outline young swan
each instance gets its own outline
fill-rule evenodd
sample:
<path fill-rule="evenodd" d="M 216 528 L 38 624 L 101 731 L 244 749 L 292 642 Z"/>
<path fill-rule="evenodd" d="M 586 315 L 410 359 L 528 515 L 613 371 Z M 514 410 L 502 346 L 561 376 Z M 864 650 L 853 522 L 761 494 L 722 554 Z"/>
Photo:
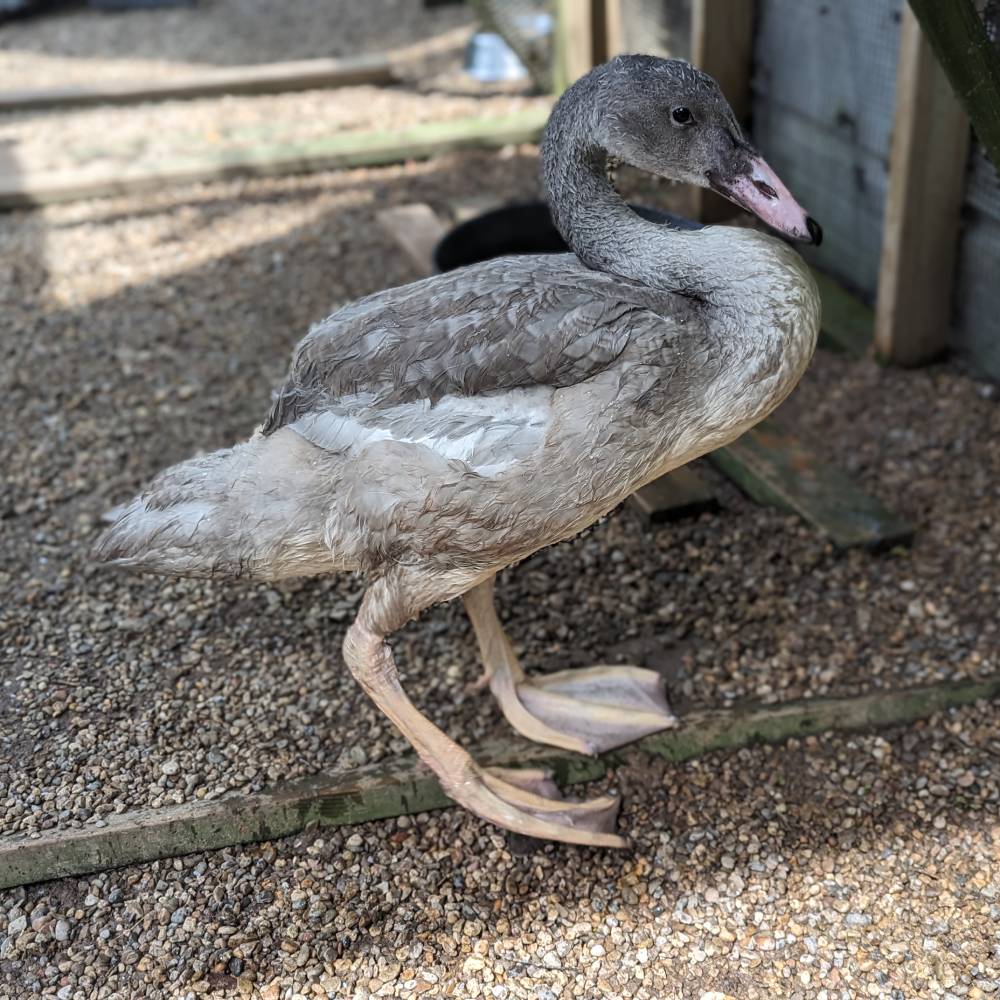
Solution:
<path fill-rule="evenodd" d="M 428 606 L 462 595 L 475 628 L 489 684 L 510 724 L 532 740 L 592 754 L 675 724 L 656 673 L 634 667 L 599 667 L 526 677 L 497 619 L 493 602 L 494 574 L 541 548 L 579 533 L 646 482 L 738 437 L 777 406 L 797 383 L 813 352 L 819 324 L 818 291 L 799 256 L 784 242 L 752 230 L 713 227 L 685 232 L 643 221 L 624 204 L 606 178 L 609 156 L 673 180 L 712 187 L 789 237 L 819 243 L 820 231 L 745 138 L 714 80 L 682 62 L 624 55 L 590 72 L 561 96 L 542 142 L 543 180 L 555 221 L 574 253 L 497 259 L 365 297 L 317 324 L 299 345 L 267 419 L 249 441 L 166 469 L 97 542 L 98 559 L 164 574 L 270 579 L 354 569 L 366 575 L 369 586 L 342 648 L 347 666 L 382 711 L 394 722 L 455 801 L 496 824 L 532 836 L 592 845 L 625 846 L 615 827 L 619 799 L 565 800 L 543 771 L 483 768 L 418 711 L 401 688 L 387 636 Z"/>

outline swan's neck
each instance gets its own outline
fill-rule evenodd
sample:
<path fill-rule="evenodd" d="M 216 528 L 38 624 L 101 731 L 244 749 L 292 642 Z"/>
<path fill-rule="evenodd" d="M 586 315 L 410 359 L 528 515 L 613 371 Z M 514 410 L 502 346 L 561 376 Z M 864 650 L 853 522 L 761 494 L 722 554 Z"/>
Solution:
<path fill-rule="evenodd" d="M 646 221 L 630 209 L 607 178 L 607 154 L 585 137 L 593 134 L 597 123 L 587 121 L 585 114 L 561 120 L 554 114 L 542 146 L 543 178 L 555 224 L 574 252 L 588 266 L 669 293 L 680 294 L 701 302 L 711 317 L 712 328 L 749 366 L 743 374 L 754 379 L 763 371 L 779 371 L 793 386 L 814 349 L 819 323 L 819 298 L 815 283 L 801 256 L 784 242 L 755 230 L 730 227 L 708 227 L 698 230 L 682 230 Z"/>
<path fill-rule="evenodd" d="M 568 153 L 546 156 L 543 175 L 555 224 L 574 252 L 587 266 L 669 292 L 682 294 L 721 306 L 733 298 L 742 299 L 744 270 L 749 265 L 758 272 L 764 260 L 747 261 L 744 233 L 731 229 L 680 230 L 645 220 L 628 207 L 607 177 L 607 157 L 603 149 L 584 142 L 575 142 Z M 752 242 L 760 249 L 762 241 L 751 235 Z"/>

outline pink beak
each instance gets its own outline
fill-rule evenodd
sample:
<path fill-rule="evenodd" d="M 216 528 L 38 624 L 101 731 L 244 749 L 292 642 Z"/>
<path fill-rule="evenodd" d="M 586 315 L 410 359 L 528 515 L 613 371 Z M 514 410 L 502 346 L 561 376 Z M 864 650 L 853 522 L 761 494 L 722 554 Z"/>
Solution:
<path fill-rule="evenodd" d="M 822 239 L 822 229 L 805 211 L 762 157 L 754 156 L 751 160 L 750 174 L 741 174 L 731 179 L 722 179 L 714 175 L 709 178 L 712 188 L 741 207 L 751 212 L 777 231 L 796 239 L 819 245 Z"/>

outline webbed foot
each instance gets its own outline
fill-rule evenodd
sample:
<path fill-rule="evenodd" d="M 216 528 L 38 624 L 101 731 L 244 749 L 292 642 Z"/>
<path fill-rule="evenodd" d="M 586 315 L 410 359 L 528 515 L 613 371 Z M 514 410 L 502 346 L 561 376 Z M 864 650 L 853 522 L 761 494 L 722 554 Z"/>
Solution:
<path fill-rule="evenodd" d="M 517 730 L 531 740 L 589 754 L 597 754 L 678 724 L 666 700 L 661 677 L 653 671 L 633 666 L 602 665 L 516 680 L 501 670 L 495 670 L 491 678 L 491 688 L 508 720 Z"/>
<path fill-rule="evenodd" d="M 474 813 L 501 826 L 528 836 L 598 847 L 622 848 L 628 846 L 627 839 L 615 832 L 620 800 L 616 795 L 603 795 L 590 800 L 565 799 L 548 772 L 537 768 L 479 767 L 469 758 L 460 781 L 453 783 L 445 779 L 442 783 L 448 795 Z"/>

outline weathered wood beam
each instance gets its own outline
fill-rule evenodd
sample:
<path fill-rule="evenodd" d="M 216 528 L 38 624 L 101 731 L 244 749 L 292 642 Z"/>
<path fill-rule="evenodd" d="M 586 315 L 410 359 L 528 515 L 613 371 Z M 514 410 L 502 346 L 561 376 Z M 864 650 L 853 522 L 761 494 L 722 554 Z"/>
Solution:
<path fill-rule="evenodd" d="M 377 222 L 399 245 L 413 265 L 421 275 L 428 275 L 434 272 L 433 259 L 434 251 L 438 243 L 448 230 L 435 212 L 426 203 L 411 203 L 379 211 L 376 215 Z"/>
<path fill-rule="evenodd" d="M 555 0 L 555 21 L 553 85 L 555 95 L 560 94 L 594 66 L 592 29 L 593 25 L 592 0 Z"/>
<path fill-rule="evenodd" d="M 997 46 L 990 41 L 984 24 L 972 0 L 909 0 L 909 4 L 973 126 L 978 138 L 995 167 L 1000 171 L 1000 57 Z"/>
<path fill-rule="evenodd" d="M 272 176 L 341 168 L 383 165 L 413 159 L 423 159 L 460 149 L 493 148 L 524 142 L 537 142 L 549 114 L 545 106 L 498 118 L 475 118 L 423 124 L 391 132 L 353 132 L 302 143 L 265 143 L 245 149 L 215 152 L 206 147 L 199 154 L 150 167 L 94 171 L 79 169 L 0 176 L 0 209 L 24 208 L 50 203 L 127 194 L 139 191 L 160 189 L 166 185 L 205 182 L 241 176 Z"/>
<path fill-rule="evenodd" d="M 952 294 L 959 229 L 959 217 L 964 194 L 969 144 L 969 122 L 911 9 L 903 12 L 897 76 L 894 116 L 876 308 L 875 345 L 879 360 L 908 367 L 932 361 L 947 350 L 952 316 Z M 994 57 L 1000 64 L 1000 51 Z"/>
<path fill-rule="evenodd" d="M 820 292 L 822 307 L 820 346 L 848 354 L 857 359 L 864 359 L 870 355 L 873 343 L 875 316 L 873 310 L 850 293 L 835 279 L 813 268 L 812 273 Z"/>
<path fill-rule="evenodd" d="M 45 832 L 38 837 L 10 836 L 0 839 L 0 889 L 291 835 L 310 827 L 342 826 L 447 807 L 451 804 L 432 775 L 411 753 L 401 759 L 348 772 L 283 783 L 256 794 L 231 793 L 217 799 L 154 809 L 137 810 L 109 817 L 103 825 Z M 1000 696 L 1000 676 L 988 680 L 873 693 L 859 697 L 814 699 L 767 706 L 752 704 L 733 708 L 690 712 L 680 727 L 651 736 L 633 745 L 595 759 L 541 747 L 516 738 L 477 749 L 474 755 L 484 765 L 549 767 L 563 787 L 603 776 L 607 767 L 622 763 L 635 751 L 679 762 L 708 753 L 833 731 L 854 731 L 910 723 L 943 710 Z"/>
<path fill-rule="evenodd" d="M 89 84 L 0 91 L 0 112 L 25 111 L 110 104 L 121 105 L 152 101 L 201 98 L 219 95 L 262 94 L 367 84 L 390 84 L 395 79 L 390 62 L 383 54 L 340 59 L 327 58 L 203 70 L 162 81 L 116 80 Z"/>
<path fill-rule="evenodd" d="M 637 490 L 629 499 L 629 505 L 648 526 L 655 526 L 702 513 L 718 510 L 719 502 L 713 489 L 690 466 L 684 466 L 662 476 Z"/>
<path fill-rule="evenodd" d="M 622 0 L 594 0 L 592 13 L 593 59 L 595 65 L 605 62 L 624 51 L 624 36 L 622 18 Z"/>
<path fill-rule="evenodd" d="M 795 513 L 826 535 L 839 548 L 862 547 L 875 551 L 910 543 L 913 535 L 912 527 L 890 512 L 875 498 L 863 492 L 846 474 L 823 461 L 793 436 L 785 433 L 771 420 L 766 420 L 740 437 L 737 441 L 708 455 L 709 459 L 755 501 Z"/>
<path fill-rule="evenodd" d="M 752 50 L 754 7 L 752 0 L 691 0 L 691 63 L 715 78 L 739 121 L 745 123 L 750 114 L 750 71 Z M 725 199 L 705 188 L 692 188 L 692 216 L 705 223 L 717 223 L 733 217 L 738 209 Z"/>

